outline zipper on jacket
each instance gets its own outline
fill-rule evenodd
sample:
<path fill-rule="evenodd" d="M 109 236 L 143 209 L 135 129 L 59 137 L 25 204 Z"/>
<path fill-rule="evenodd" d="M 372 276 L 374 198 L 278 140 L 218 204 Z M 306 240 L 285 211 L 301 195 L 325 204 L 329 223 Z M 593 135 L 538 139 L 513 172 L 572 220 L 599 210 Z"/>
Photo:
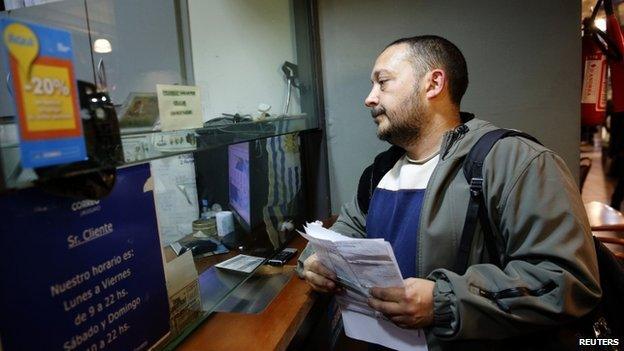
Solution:
<path fill-rule="evenodd" d="M 514 298 L 528 296 L 532 296 L 536 297 L 544 295 L 554 290 L 557 286 L 553 281 L 551 281 L 542 287 L 537 289 L 530 289 L 523 287 L 518 287 L 502 290 L 498 292 L 495 292 L 484 290 L 478 287 L 479 295 L 488 299 L 492 301 L 502 310 L 508 313 L 510 312 L 511 308 L 501 300 L 509 298 Z"/>
<path fill-rule="evenodd" d="M 443 143 L 443 150 L 441 158 L 444 159 L 447 155 L 450 150 L 451 146 L 462 136 L 470 130 L 465 124 L 461 124 L 447 134 L 448 135 Z"/>
<path fill-rule="evenodd" d="M 425 207 L 428 203 L 429 190 L 431 182 L 434 180 L 439 169 L 440 164 L 438 163 L 435 167 L 427 183 L 423 197 L 422 207 L 419 215 L 418 236 L 418 246 L 417 259 L 416 276 L 420 277 L 421 273 L 422 259 L 422 254 L 421 250 L 423 246 L 423 242 L 422 241 L 423 237 L 422 233 L 424 233 L 423 228 L 423 217 L 426 212 Z M 440 149 L 440 160 L 444 160 L 444 158 L 448 153 L 452 145 L 463 135 L 469 131 L 469 127 L 464 124 L 461 124 L 450 131 L 445 133 L 443 137 L 442 145 Z"/>

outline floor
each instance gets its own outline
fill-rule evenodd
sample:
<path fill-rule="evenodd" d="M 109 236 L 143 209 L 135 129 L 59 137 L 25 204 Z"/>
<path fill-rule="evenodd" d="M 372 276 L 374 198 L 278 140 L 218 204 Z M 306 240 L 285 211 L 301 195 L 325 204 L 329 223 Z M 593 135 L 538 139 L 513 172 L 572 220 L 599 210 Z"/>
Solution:
<path fill-rule="evenodd" d="M 583 203 L 587 203 L 593 201 L 597 201 L 608 204 L 610 203 L 611 195 L 615 186 L 616 179 L 608 178 L 605 173 L 605 164 L 603 164 L 602 155 L 600 148 L 596 148 L 589 146 L 581 148 L 581 157 L 589 157 L 592 161 L 592 165 L 584 185 L 583 188 L 582 195 Z"/>
<path fill-rule="evenodd" d="M 589 172 L 582 190 L 582 198 L 584 204 L 592 201 L 598 201 L 609 205 L 616 182 L 615 178 L 608 177 L 605 173 L 608 168 L 608 159 L 603 159 L 599 144 L 598 147 L 594 148 L 590 146 L 581 146 L 581 157 L 589 157 L 592 161 L 592 165 Z M 608 237 L 620 239 L 624 239 L 624 233 L 619 232 L 601 231 L 592 233 L 599 237 Z M 624 247 L 620 245 L 610 244 L 604 244 L 620 257 L 624 257 Z M 622 210 L 621 206 L 618 210 Z"/>

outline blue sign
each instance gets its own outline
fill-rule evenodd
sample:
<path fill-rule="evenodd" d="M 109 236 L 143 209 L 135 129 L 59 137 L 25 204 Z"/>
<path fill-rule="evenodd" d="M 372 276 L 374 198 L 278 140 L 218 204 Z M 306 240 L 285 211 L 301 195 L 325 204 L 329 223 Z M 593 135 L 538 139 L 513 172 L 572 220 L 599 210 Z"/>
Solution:
<path fill-rule="evenodd" d="M 101 200 L 77 200 L 49 195 L 34 187 L 0 197 L 0 246 L 3 251 L 0 255 L 0 337 L 5 351 L 28 350 L 146 350 L 169 332 L 169 308 L 152 191 L 145 191 L 144 186 L 150 175 L 149 163 L 119 170 L 115 188 L 109 196 Z"/>
<path fill-rule="evenodd" d="M 11 89 L 19 128 L 21 163 L 24 168 L 32 168 L 85 160 L 87 156 L 80 115 L 74 70 L 73 49 L 70 32 L 9 19 L 2 19 L 0 23 L 0 45 L 5 45 L 7 71 L 11 72 Z"/>

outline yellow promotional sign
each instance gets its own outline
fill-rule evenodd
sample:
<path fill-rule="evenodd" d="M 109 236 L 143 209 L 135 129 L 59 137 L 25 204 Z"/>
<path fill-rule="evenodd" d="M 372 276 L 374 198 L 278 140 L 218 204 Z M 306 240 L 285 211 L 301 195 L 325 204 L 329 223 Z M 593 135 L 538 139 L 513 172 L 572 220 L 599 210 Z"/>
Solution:
<path fill-rule="evenodd" d="M 74 103 L 67 84 L 70 80 L 69 73 L 66 67 L 61 67 L 49 65 L 33 65 L 30 82 L 21 87 L 24 100 L 24 110 L 28 120 L 28 131 L 35 132 L 74 129 L 76 126 Z"/>
<path fill-rule="evenodd" d="M 66 31 L 8 19 L 0 21 L 1 38 L 6 48 L 9 66 L 12 76 L 12 93 L 14 98 L 20 135 L 21 164 L 26 167 L 38 167 L 86 159 L 86 151 L 79 113 L 77 92 L 75 86 L 72 43 L 70 33 Z"/>

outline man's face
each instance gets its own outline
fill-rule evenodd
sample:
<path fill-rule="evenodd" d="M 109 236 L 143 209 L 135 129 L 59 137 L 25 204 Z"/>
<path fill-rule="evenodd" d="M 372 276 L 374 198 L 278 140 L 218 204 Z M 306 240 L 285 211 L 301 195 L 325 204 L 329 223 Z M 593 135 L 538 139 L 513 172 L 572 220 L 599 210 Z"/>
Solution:
<path fill-rule="evenodd" d="M 415 72 L 413 62 L 409 60 L 408 44 L 399 44 L 387 48 L 376 60 L 371 77 L 372 89 L 365 101 L 365 105 L 371 109 L 371 113 L 378 127 L 377 134 L 380 139 L 388 141 L 399 146 L 417 138 L 422 127 L 426 112 L 425 107 L 424 91 L 421 86 L 421 76 Z"/>

